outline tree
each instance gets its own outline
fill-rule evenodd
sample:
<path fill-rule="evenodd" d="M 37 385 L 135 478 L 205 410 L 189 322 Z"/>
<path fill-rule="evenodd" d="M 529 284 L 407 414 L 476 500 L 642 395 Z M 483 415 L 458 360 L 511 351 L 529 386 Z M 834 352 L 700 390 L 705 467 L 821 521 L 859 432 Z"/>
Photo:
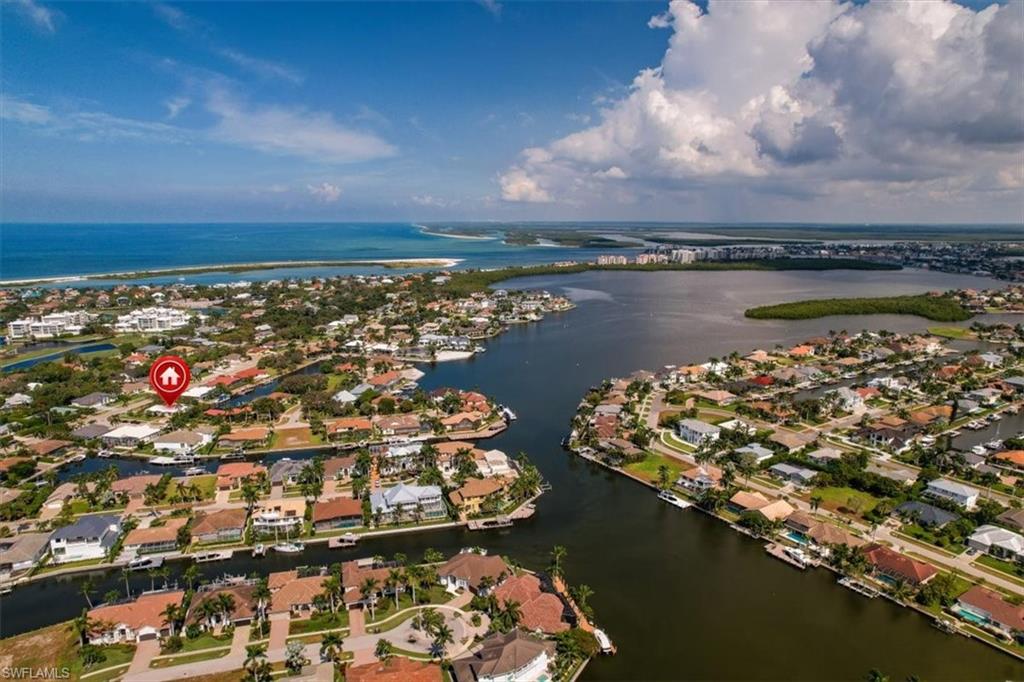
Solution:
<path fill-rule="evenodd" d="M 394 646 L 387 640 L 382 638 L 377 641 L 375 648 L 375 655 L 377 659 L 383 662 L 389 661 L 394 656 Z"/>
<path fill-rule="evenodd" d="M 668 490 L 671 484 L 671 469 L 665 464 L 661 464 L 658 468 L 658 487 L 662 490 Z"/>
<path fill-rule="evenodd" d="M 434 637 L 430 648 L 432 657 L 444 659 L 447 645 L 454 642 L 454 634 L 447 624 L 441 624 L 434 632 Z"/>
<path fill-rule="evenodd" d="M 255 608 L 258 622 L 261 622 L 266 619 L 266 610 L 271 598 L 271 593 L 266 579 L 265 578 L 258 581 L 253 591 L 252 596 L 255 604 Z"/>
<path fill-rule="evenodd" d="M 573 595 L 577 604 L 582 612 L 589 618 L 592 618 L 592 610 L 588 602 L 589 598 L 593 596 L 594 592 L 587 584 L 582 584 L 575 588 Z"/>
<path fill-rule="evenodd" d="M 93 604 L 91 600 L 91 594 L 95 588 L 95 582 L 92 575 L 87 575 L 85 579 L 81 582 L 80 591 L 85 598 L 89 609 L 93 609 Z"/>
<path fill-rule="evenodd" d="M 183 571 L 182 576 L 188 586 L 189 591 L 194 589 L 195 584 L 198 579 L 200 574 L 198 565 L 193 562 Z"/>
<path fill-rule="evenodd" d="M 428 548 L 424 551 L 423 562 L 429 564 L 434 564 L 444 562 L 444 555 L 436 549 Z"/>
<path fill-rule="evenodd" d="M 88 639 L 90 632 L 95 628 L 96 623 L 89 618 L 87 609 L 83 609 L 80 615 L 72 620 L 69 627 L 78 639 L 80 646 L 85 647 L 88 643 Z"/>
<path fill-rule="evenodd" d="M 287 669 L 293 674 L 297 674 L 311 661 L 304 655 L 305 646 L 302 641 L 294 640 L 287 643 L 286 650 L 285 664 Z"/>
<path fill-rule="evenodd" d="M 385 581 L 385 586 L 391 590 L 395 605 L 396 612 L 399 608 L 399 587 L 401 586 L 403 579 L 403 574 L 401 570 L 391 569 Z"/>
<path fill-rule="evenodd" d="M 371 577 L 367 577 L 360 586 L 360 593 L 364 601 L 367 600 L 371 610 L 371 619 L 375 618 L 376 592 L 379 586 L 379 581 Z"/>
<path fill-rule="evenodd" d="M 330 604 L 330 609 L 332 613 L 336 612 L 344 592 L 344 588 L 340 580 L 337 575 L 330 575 L 322 582 L 323 590 L 323 594 Z"/>
<path fill-rule="evenodd" d="M 267 644 L 246 645 L 246 657 L 244 663 L 244 668 L 247 673 L 245 679 L 248 682 L 269 682 L 273 679 L 271 666 L 266 658 Z"/>
<path fill-rule="evenodd" d="M 179 605 L 172 603 L 168 603 L 161 614 L 168 626 L 171 638 L 175 636 L 175 630 L 177 621 L 181 618 L 183 609 Z"/>
<path fill-rule="evenodd" d="M 336 632 L 327 632 L 322 636 L 320 650 L 321 660 L 330 661 L 336 664 L 339 662 L 342 652 L 343 640 L 340 634 Z"/>
<path fill-rule="evenodd" d="M 557 545 L 551 549 L 550 557 L 549 572 L 553 578 L 563 578 L 564 576 L 562 563 L 567 553 L 565 546 Z"/>
<path fill-rule="evenodd" d="M 417 604 L 416 590 L 418 585 L 422 583 L 426 575 L 425 569 L 421 566 L 416 564 L 412 564 L 406 568 L 404 573 L 406 581 L 411 590 L 412 601 L 414 605 Z"/>
<path fill-rule="evenodd" d="M 519 603 L 509 599 L 500 609 L 494 620 L 498 630 L 502 632 L 508 632 L 516 628 L 522 619 L 522 611 Z"/>

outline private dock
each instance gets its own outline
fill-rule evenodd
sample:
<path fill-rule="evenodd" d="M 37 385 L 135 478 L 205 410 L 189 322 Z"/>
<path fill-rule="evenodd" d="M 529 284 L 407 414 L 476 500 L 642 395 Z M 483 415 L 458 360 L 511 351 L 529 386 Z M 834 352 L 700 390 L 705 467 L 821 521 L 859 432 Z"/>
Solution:
<path fill-rule="evenodd" d="M 765 549 L 768 554 L 802 570 L 807 568 L 808 562 L 804 556 L 802 551 L 775 543 L 771 543 L 765 546 Z"/>
<path fill-rule="evenodd" d="M 487 519 L 475 519 L 467 522 L 467 529 L 473 531 L 511 527 L 513 524 L 512 518 L 505 516 Z"/>
<path fill-rule="evenodd" d="M 881 595 L 879 591 L 851 577 L 843 577 L 838 582 L 839 584 L 864 596 L 870 598 L 875 598 Z"/>
<path fill-rule="evenodd" d="M 329 538 L 328 545 L 329 549 L 349 548 L 356 546 L 359 537 L 351 533 L 346 533 L 345 535 Z"/>

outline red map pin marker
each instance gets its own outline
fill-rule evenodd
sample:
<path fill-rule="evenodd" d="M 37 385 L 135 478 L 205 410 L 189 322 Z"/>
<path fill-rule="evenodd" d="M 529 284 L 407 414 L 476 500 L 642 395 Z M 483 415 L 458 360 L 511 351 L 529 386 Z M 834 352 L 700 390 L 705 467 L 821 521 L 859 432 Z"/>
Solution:
<path fill-rule="evenodd" d="M 161 357 L 154 361 L 150 369 L 149 376 L 150 383 L 155 392 L 161 397 L 167 406 L 172 406 L 177 399 L 188 387 L 191 377 L 189 366 L 183 359 L 177 356 L 168 355 Z"/>

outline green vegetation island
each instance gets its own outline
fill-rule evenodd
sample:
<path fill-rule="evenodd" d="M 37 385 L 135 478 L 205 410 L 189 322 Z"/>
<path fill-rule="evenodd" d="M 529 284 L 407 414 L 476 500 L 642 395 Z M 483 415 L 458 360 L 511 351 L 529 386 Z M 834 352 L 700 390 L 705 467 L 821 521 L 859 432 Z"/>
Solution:
<path fill-rule="evenodd" d="M 498 282 L 521 277 L 579 273 L 589 271 L 737 271 L 838 270 L 901 270 L 901 265 L 854 259 L 820 258 L 779 258 L 726 261 L 704 261 L 692 263 L 603 264 L 580 262 L 573 262 L 531 266 L 513 266 L 489 270 L 470 270 L 454 272 L 446 286 L 450 291 L 462 295 L 484 290 Z"/>
<path fill-rule="evenodd" d="M 839 315 L 861 315 L 886 314 L 913 315 L 940 322 L 955 322 L 964 321 L 972 317 L 972 313 L 951 297 L 944 295 L 940 296 L 924 294 L 886 297 L 838 298 L 797 301 L 747 309 L 744 313 L 746 317 L 754 319 L 783 319 L 787 320 L 810 319 Z"/>

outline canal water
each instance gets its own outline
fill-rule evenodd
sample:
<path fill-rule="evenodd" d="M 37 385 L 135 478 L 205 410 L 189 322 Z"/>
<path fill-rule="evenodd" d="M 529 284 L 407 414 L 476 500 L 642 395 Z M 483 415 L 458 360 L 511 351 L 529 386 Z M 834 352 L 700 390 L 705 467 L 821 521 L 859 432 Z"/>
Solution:
<path fill-rule="evenodd" d="M 516 280 L 513 285 L 570 294 L 580 305 L 573 311 L 549 316 L 541 323 L 517 327 L 487 343 L 487 352 L 465 362 L 443 363 L 429 370 L 421 383 L 427 390 L 440 386 L 475 387 L 516 410 L 519 420 L 487 444 L 512 454 L 527 451 L 554 489 L 539 499 L 536 516 L 507 530 L 473 533 L 458 528 L 371 539 L 351 551 L 311 546 L 299 557 L 238 557 L 228 562 L 201 566 L 207 576 L 281 570 L 295 565 L 329 563 L 364 556 L 402 552 L 417 558 L 429 546 L 449 553 L 473 544 L 513 557 L 529 568 L 543 568 L 553 544 L 568 548 L 565 570 L 571 584 L 586 583 L 596 592 L 591 601 L 600 622 L 620 648 L 617 656 L 595 659 L 583 675 L 584 680 L 726 679 L 731 680 L 860 680 L 874 667 L 898 681 L 912 674 L 927 680 L 1024 680 L 1024 665 L 983 645 L 939 632 L 922 616 L 879 599 L 868 600 L 836 584 L 834 576 L 824 570 L 801 572 L 767 555 L 759 543 L 694 510 L 682 511 L 659 502 L 650 489 L 565 453 L 558 445 L 585 390 L 604 378 L 741 351 L 792 344 L 832 329 L 909 331 L 925 328 L 926 321 L 910 317 L 881 316 L 784 322 L 747 320 L 741 312 L 749 306 L 802 298 L 909 293 L 938 289 L 993 286 L 990 280 L 914 271 L 895 272 L 763 273 L 668 273 L 596 272 Z M 79 577 L 40 581 L 0 598 L 0 631 L 5 636 L 69 618 L 83 607 Z M 120 572 L 98 576 L 97 596 L 123 585 Z M 134 590 L 150 585 L 147 576 L 134 576 Z"/>

